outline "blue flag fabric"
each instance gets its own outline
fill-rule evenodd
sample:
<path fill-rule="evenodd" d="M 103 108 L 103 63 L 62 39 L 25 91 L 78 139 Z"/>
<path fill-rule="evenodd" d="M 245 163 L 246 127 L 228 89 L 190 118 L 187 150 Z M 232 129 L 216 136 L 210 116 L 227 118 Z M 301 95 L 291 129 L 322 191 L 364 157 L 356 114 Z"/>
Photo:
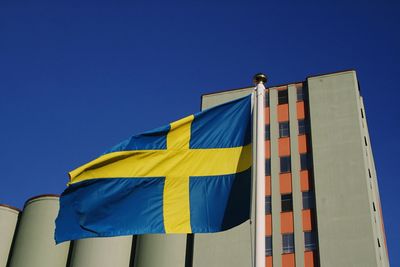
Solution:
<path fill-rule="evenodd" d="M 70 180 L 67 188 L 60 197 L 60 209 L 56 222 L 55 243 L 90 237 L 104 237 L 153 233 L 207 233 L 227 230 L 244 222 L 249 218 L 250 210 L 251 170 L 252 159 L 251 142 L 251 95 L 181 119 L 166 126 L 134 136 L 120 143 L 98 158 L 70 172 Z"/>

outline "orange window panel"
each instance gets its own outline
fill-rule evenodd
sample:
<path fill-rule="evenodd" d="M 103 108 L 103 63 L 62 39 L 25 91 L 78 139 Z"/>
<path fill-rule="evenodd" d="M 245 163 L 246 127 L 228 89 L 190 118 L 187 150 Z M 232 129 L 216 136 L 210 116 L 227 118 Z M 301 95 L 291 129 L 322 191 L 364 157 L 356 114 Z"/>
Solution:
<path fill-rule="evenodd" d="M 273 266 L 272 263 L 273 265 L 272 257 L 273 256 L 267 256 L 265 261 L 266 267 L 272 267 Z"/>
<path fill-rule="evenodd" d="M 302 215 L 303 227 L 303 231 L 311 231 L 312 229 L 311 211 L 310 209 L 305 209 L 307 210 L 302 210 Z"/>
<path fill-rule="evenodd" d="M 295 267 L 295 254 L 293 253 L 289 253 L 291 254 L 283 254 L 282 257 L 282 267 Z"/>
<path fill-rule="evenodd" d="M 289 109 L 288 104 L 280 104 L 282 105 L 278 105 L 278 122 L 282 122 L 289 121 Z"/>
<path fill-rule="evenodd" d="M 292 191 L 292 180 L 291 173 L 283 173 L 279 175 L 280 181 L 280 193 L 282 194 L 291 193 Z"/>
<path fill-rule="evenodd" d="M 303 119 L 305 118 L 305 114 L 304 101 L 301 101 L 296 103 L 297 111 L 297 118 L 299 119 Z"/>
<path fill-rule="evenodd" d="M 270 140 L 266 140 L 265 143 L 265 156 L 266 158 L 270 158 Z"/>
<path fill-rule="evenodd" d="M 265 179 L 265 194 L 266 196 L 270 196 L 271 194 L 271 176 L 266 176 Z"/>
<path fill-rule="evenodd" d="M 306 153 L 308 149 L 307 148 L 307 142 L 306 135 L 301 135 L 299 136 L 298 137 L 298 145 L 299 153 Z"/>
<path fill-rule="evenodd" d="M 279 156 L 286 156 L 290 155 L 290 138 L 288 137 L 284 137 L 286 138 L 279 138 L 278 141 Z"/>
<path fill-rule="evenodd" d="M 314 252 L 312 251 L 306 251 L 304 254 L 304 266 L 307 267 L 314 267 Z"/>
<path fill-rule="evenodd" d="M 272 236 L 272 216 L 271 214 L 267 214 L 266 216 L 265 214 L 265 235 L 268 236 Z"/>
<path fill-rule="evenodd" d="M 264 110 L 265 123 L 268 124 L 270 123 L 270 108 L 268 107 L 267 106 Z"/>
<path fill-rule="evenodd" d="M 301 190 L 302 192 L 309 191 L 310 189 L 309 178 L 309 174 L 307 170 L 304 170 L 300 171 L 300 180 Z"/>
<path fill-rule="evenodd" d="M 294 232 L 293 221 L 293 212 L 281 212 L 281 233 L 292 233 Z"/>

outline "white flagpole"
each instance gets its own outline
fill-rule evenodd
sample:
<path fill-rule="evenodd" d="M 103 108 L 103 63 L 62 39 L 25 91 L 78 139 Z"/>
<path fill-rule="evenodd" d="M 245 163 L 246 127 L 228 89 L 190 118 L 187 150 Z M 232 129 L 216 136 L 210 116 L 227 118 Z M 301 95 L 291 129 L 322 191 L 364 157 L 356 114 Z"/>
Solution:
<path fill-rule="evenodd" d="M 255 267 L 265 267 L 265 122 L 264 113 L 265 107 L 264 103 L 265 93 L 265 89 L 264 84 L 267 80 L 267 76 L 261 73 L 254 76 L 254 82 L 256 86 L 257 108 L 256 147 L 256 204 L 255 213 L 256 217 L 255 246 L 256 247 L 255 254 Z"/>

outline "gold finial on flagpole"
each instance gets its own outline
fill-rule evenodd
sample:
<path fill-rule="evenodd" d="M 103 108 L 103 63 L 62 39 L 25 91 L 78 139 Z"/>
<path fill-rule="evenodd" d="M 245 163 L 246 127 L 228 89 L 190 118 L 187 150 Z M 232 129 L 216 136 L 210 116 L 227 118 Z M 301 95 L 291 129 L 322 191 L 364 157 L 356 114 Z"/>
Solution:
<path fill-rule="evenodd" d="M 254 75 L 253 80 L 254 84 L 257 85 L 261 83 L 265 84 L 265 82 L 266 84 L 268 79 L 266 75 L 262 73 L 256 73 L 258 74 Z"/>

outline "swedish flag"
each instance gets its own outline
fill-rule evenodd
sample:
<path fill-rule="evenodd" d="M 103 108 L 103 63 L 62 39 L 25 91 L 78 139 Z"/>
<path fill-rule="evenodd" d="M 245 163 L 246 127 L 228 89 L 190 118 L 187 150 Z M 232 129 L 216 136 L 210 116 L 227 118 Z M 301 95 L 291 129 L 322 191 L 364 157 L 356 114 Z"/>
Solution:
<path fill-rule="evenodd" d="M 67 188 L 62 194 L 60 200 L 60 209 L 56 222 L 55 238 L 57 243 L 88 237 L 103 237 L 152 233 L 205 233 L 223 231 L 240 224 L 249 218 L 250 208 L 251 168 L 252 161 L 251 142 L 251 97 L 247 96 L 184 118 L 163 127 L 134 136 L 122 142 L 98 158 L 70 172 L 70 181 Z"/>

